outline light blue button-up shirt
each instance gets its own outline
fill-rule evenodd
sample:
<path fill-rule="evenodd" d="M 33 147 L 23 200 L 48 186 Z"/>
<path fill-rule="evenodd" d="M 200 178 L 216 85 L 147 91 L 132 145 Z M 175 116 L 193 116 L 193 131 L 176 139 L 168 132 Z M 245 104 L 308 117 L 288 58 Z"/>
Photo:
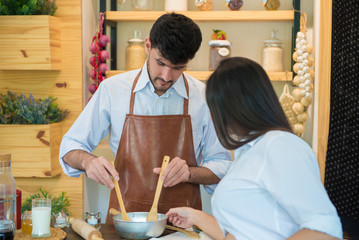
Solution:
<path fill-rule="evenodd" d="M 297 136 L 288 132 L 275 130 L 270 131 L 241 147 L 235 150 L 235 159 L 231 168 L 215 190 L 212 199 L 212 212 L 224 234 L 231 233 L 236 239 L 247 240 L 275 240 L 286 239 L 298 231 L 304 228 L 326 233 L 342 240 L 342 231 L 340 219 L 334 206 L 330 200 L 326 191 L 321 181 L 318 163 L 309 145 Z"/>
<path fill-rule="evenodd" d="M 70 151 L 77 149 L 92 152 L 103 138 L 110 133 L 110 147 L 112 152 L 116 155 L 126 115 L 129 113 L 130 99 L 132 86 L 139 70 L 133 70 L 107 79 L 101 83 L 98 89 L 68 132 L 64 136 L 61 144 L 59 157 L 61 165 L 64 171 L 68 176 L 77 177 L 84 172 L 71 167 L 62 160 L 63 156 Z M 188 75 L 186 75 L 189 87 L 189 113 L 191 117 L 193 136 L 193 140 L 196 158 L 198 166 L 206 167 L 221 179 L 226 173 L 232 163 L 230 153 L 220 144 L 215 131 L 205 99 L 205 84 L 195 79 Z M 134 91 L 136 91 L 134 107 L 134 114 L 143 115 L 169 115 L 182 114 L 184 98 L 188 98 L 182 75 L 163 95 L 159 96 L 154 92 L 154 88 L 150 81 L 145 63 Z M 212 193 L 217 184 L 205 186 L 207 192 Z"/>

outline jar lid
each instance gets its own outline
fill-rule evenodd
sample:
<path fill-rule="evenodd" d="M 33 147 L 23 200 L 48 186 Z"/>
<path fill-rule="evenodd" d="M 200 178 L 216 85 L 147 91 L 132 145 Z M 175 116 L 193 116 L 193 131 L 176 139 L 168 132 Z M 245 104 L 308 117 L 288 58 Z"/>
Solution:
<path fill-rule="evenodd" d="M 11 161 L 11 154 L 0 154 L 0 161 L 5 161 L 6 162 Z"/>
<path fill-rule="evenodd" d="M 282 41 L 277 38 L 276 37 L 277 30 L 275 29 L 273 29 L 271 33 L 271 38 L 264 41 L 265 45 L 268 46 L 280 46 L 282 43 Z"/>
<path fill-rule="evenodd" d="M 231 46 L 231 43 L 227 40 L 211 40 L 208 42 L 209 46 L 217 45 L 220 46 Z"/>
<path fill-rule="evenodd" d="M 145 41 L 143 39 L 133 38 L 131 39 L 129 39 L 128 42 L 130 43 L 135 42 L 139 43 L 143 43 Z"/>

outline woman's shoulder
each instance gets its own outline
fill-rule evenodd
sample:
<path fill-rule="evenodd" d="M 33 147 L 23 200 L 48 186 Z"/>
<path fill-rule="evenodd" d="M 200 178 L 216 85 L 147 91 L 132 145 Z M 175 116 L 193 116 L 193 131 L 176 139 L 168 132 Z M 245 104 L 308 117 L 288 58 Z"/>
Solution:
<path fill-rule="evenodd" d="M 286 143 L 290 144 L 295 143 L 307 144 L 304 140 L 293 133 L 287 131 L 279 130 L 271 130 L 264 134 L 262 139 L 264 140 L 262 141 L 270 142 L 271 144 L 282 143 Z"/>
<path fill-rule="evenodd" d="M 286 131 L 276 130 L 272 130 L 263 135 L 262 139 L 258 142 L 266 149 L 266 152 L 280 151 L 280 153 L 284 154 L 288 152 L 292 153 L 297 152 L 301 152 L 301 153 L 305 152 L 310 153 L 312 154 L 312 150 L 310 146 L 301 138 L 294 134 Z"/>

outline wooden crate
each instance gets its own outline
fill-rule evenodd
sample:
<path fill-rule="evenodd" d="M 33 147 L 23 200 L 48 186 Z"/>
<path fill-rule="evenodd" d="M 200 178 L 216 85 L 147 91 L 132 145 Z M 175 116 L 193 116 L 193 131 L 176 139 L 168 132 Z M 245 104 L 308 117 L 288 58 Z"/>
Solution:
<path fill-rule="evenodd" d="M 12 163 L 11 170 L 14 177 L 41 177 L 43 178 L 56 176 L 62 172 L 62 169 L 59 163 L 58 157 L 59 155 L 59 147 L 62 139 L 61 124 L 59 123 L 53 123 L 55 124 L 43 125 L 29 125 L 7 124 L 0 124 L 0 153 L 10 153 L 11 155 Z"/>
<path fill-rule="evenodd" d="M 42 15 L 36 15 L 32 16 L 0 16 L 0 69 L 5 70 L 60 70 L 61 60 L 61 32 L 60 19 L 54 16 Z"/>

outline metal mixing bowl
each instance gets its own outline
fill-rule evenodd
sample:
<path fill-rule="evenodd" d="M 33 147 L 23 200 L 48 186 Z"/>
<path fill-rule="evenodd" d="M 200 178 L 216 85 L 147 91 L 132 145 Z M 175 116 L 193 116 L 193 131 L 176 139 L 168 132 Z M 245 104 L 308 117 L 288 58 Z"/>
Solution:
<path fill-rule="evenodd" d="M 149 212 L 131 212 L 127 213 L 131 220 L 132 221 L 126 221 L 122 220 L 122 216 L 121 214 L 113 216 L 114 223 L 115 229 L 119 236 L 123 238 L 134 239 L 147 239 L 160 236 L 164 231 L 166 226 L 167 218 L 165 214 L 158 213 L 158 221 L 153 221 L 147 222 L 146 219 Z"/>

